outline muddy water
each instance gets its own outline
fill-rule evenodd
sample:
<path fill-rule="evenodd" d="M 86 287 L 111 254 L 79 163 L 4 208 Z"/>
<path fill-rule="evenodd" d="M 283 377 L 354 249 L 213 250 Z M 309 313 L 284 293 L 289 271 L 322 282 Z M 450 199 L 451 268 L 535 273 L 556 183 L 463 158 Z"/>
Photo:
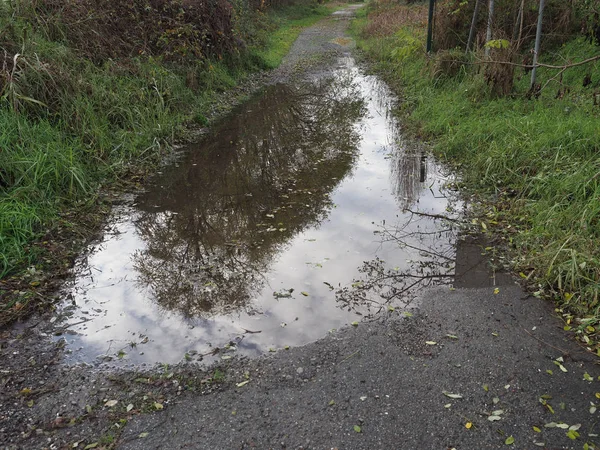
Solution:
<path fill-rule="evenodd" d="M 212 358 L 227 358 L 234 352 L 251 355 L 304 344 L 392 304 L 402 304 L 426 284 L 452 282 L 455 253 L 455 235 L 447 222 L 434 217 L 448 214 L 447 178 L 439 166 L 419 148 L 404 141 L 398 125 L 389 114 L 394 98 L 377 78 L 362 74 L 351 58 L 341 58 L 334 70 L 309 82 L 273 85 L 239 108 L 201 142 L 186 149 L 179 159 L 158 174 L 148 190 L 117 213 L 110 232 L 80 261 L 63 313 L 68 318 L 59 325 L 69 331 L 64 336 L 73 361 L 107 360 L 146 363 L 207 359 L 207 354 L 219 350 Z M 387 273 L 404 276 L 391 284 Z"/>

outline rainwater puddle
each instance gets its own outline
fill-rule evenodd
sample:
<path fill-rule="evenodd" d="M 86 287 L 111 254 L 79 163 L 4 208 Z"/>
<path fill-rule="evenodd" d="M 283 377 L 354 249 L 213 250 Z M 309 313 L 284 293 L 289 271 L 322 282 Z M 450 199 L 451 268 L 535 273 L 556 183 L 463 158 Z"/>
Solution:
<path fill-rule="evenodd" d="M 386 86 L 375 77 L 362 74 L 351 58 L 342 58 L 335 70 L 310 82 L 270 87 L 235 111 L 203 141 L 186 149 L 180 158 L 157 175 L 151 186 L 130 205 L 118 211 L 110 232 L 78 264 L 74 281 L 67 289 L 69 299 L 62 312 L 69 317 L 60 324 L 70 334 L 64 334 L 71 360 L 90 362 L 109 359 L 134 363 L 174 363 L 185 359 L 197 361 L 220 348 L 217 358 L 227 357 L 234 351 L 250 356 L 289 346 L 303 345 L 392 304 L 401 304 L 427 285 L 453 282 L 456 237 L 448 222 L 435 217 L 448 214 L 447 175 L 427 154 L 404 141 L 389 111 L 394 100 Z"/>

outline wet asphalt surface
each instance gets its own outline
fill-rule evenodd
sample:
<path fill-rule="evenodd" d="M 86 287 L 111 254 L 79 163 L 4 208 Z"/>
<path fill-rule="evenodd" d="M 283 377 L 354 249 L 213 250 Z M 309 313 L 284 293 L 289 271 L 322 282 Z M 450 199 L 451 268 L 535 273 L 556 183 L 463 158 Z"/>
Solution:
<path fill-rule="evenodd" d="M 189 365 L 101 370 L 86 365 L 66 366 L 63 362 L 63 350 L 44 335 L 47 331 L 41 318 L 1 333 L 0 352 L 0 448 L 14 449 L 69 448 L 171 449 L 463 449 L 512 448 L 580 449 L 600 441 L 595 404 L 600 403 L 600 373 L 595 356 L 586 352 L 563 328 L 550 303 L 527 296 L 517 285 L 505 285 L 495 292 L 494 287 L 450 290 L 447 286 L 423 291 L 411 312 L 397 310 L 339 331 L 306 346 L 282 350 L 255 360 L 241 359 L 224 360 L 212 367 Z M 344 40 L 332 45 L 333 40 L 344 37 L 347 20 L 341 15 L 324 21 L 303 33 L 275 78 L 295 76 L 305 69 L 318 70 L 325 57 L 347 51 L 352 44 Z"/>

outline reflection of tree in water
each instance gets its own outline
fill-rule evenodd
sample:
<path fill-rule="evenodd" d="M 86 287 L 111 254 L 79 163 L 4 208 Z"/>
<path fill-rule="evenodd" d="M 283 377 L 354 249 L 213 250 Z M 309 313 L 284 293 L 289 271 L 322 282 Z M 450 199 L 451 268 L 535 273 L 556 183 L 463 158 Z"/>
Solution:
<path fill-rule="evenodd" d="M 138 198 L 139 217 L 135 223 L 147 247 L 134 256 L 140 283 L 149 287 L 158 303 L 164 308 L 178 311 L 188 317 L 227 312 L 244 305 L 263 285 L 262 277 L 279 249 L 297 233 L 324 219 L 331 204 L 328 194 L 349 173 L 358 154 L 359 133 L 355 125 L 365 113 L 364 103 L 356 86 L 348 79 L 337 78 L 296 86 L 279 85 L 269 88 L 259 98 L 244 105 L 196 149 L 191 149 L 184 161 L 165 170 L 153 189 Z"/>
<path fill-rule="evenodd" d="M 384 117 L 387 124 L 387 129 L 391 132 L 386 137 L 387 141 L 384 145 L 383 149 L 388 155 L 391 165 L 391 179 L 395 195 L 402 210 L 409 208 L 418 200 L 421 191 L 425 185 L 428 173 L 428 163 L 425 149 L 414 142 L 408 140 L 403 136 L 402 129 L 394 112 L 396 105 L 396 98 L 391 94 L 387 85 L 378 79 L 374 79 L 371 84 L 374 105 L 378 114 Z"/>
<path fill-rule="evenodd" d="M 451 226 L 429 230 L 411 226 L 417 213 L 413 213 L 402 226 L 390 228 L 384 226 L 379 233 L 382 242 L 393 242 L 413 256 L 406 267 L 389 268 L 380 258 L 366 262 L 358 269 L 362 276 L 354 281 L 351 286 L 339 289 L 336 293 L 336 298 L 340 306 L 350 311 L 353 310 L 362 314 L 372 314 L 380 311 L 387 305 L 397 302 L 407 305 L 416 297 L 421 289 L 430 286 L 453 283 L 455 268 L 455 233 Z"/>

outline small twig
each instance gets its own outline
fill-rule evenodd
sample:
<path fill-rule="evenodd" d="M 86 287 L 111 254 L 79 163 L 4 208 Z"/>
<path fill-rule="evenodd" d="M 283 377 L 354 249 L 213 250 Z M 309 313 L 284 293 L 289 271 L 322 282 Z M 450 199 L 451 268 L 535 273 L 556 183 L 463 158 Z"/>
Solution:
<path fill-rule="evenodd" d="M 245 333 L 254 334 L 262 333 L 262 330 L 254 331 L 246 329 L 242 327 L 240 327 Z"/>
<path fill-rule="evenodd" d="M 357 351 L 348 356 L 341 361 L 340 360 L 340 364 L 348 360 L 356 355 L 360 352 L 360 351 L 361 350 Z"/>
<path fill-rule="evenodd" d="M 422 212 L 413 211 L 409 209 L 405 209 L 405 211 L 412 213 L 411 214 L 428 217 L 439 219 L 447 220 L 453 222 L 458 222 L 458 220 L 442 215 L 434 214 L 430 214 Z"/>

